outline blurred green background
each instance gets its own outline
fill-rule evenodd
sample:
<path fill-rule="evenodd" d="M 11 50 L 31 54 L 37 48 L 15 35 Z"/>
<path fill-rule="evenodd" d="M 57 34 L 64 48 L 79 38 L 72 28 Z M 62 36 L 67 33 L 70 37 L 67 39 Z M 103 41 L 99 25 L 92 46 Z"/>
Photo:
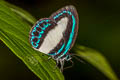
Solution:
<path fill-rule="evenodd" d="M 119 78 L 120 78 L 120 0 L 5 0 L 11 3 L 24 9 L 33 15 L 37 20 L 41 18 L 48 17 L 54 12 L 63 7 L 67 5 L 74 5 L 76 8 L 78 12 L 79 16 L 79 23 L 80 21 L 79 30 L 79 34 L 77 38 L 76 44 L 78 44 L 86 46 L 97 50 L 101 52 L 106 58 L 109 62 L 111 66 L 116 73 Z M 39 80 L 39 78 L 30 71 L 21 60 L 17 58 L 5 44 L 0 41 L 0 80 Z M 65 70 L 64 70 L 63 74 L 65 75 L 65 79 L 68 80 L 109 80 L 103 74 L 90 64 L 86 63 L 88 62 L 82 63 L 78 62 L 77 60 L 73 59 L 73 60 L 75 64 L 72 68 Z"/>

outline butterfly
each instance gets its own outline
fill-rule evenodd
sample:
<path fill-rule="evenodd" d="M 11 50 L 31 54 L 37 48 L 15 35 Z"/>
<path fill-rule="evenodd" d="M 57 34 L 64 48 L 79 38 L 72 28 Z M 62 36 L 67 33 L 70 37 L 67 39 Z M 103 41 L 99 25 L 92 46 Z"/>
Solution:
<path fill-rule="evenodd" d="M 30 31 L 29 37 L 30 43 L 34 49 L 43 53 L 49 55 L 55 60 L 56 60 L 56 62 L 61 64 L 61 70 L 63 70 L 64 61 L 68 61 L 71 60 L 71 54 L 69 52 L 70 50 L 73 46 L 75 42 L 77 36 L 78 30 L 78 26 L 79 24 L 78 19 L 78 15 L 77 11 L 75 7 L 71 5 L 67 6 L 66 6 L 60 9 L 54 13 L 48 18 L 43 18 L 37 21 L 35 25 L 34 25 Z"/>

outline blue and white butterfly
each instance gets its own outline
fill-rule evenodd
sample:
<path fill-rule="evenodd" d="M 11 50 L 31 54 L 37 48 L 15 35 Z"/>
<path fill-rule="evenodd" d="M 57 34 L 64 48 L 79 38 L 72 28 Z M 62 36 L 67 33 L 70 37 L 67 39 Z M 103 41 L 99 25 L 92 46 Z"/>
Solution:
<path fill-rule="evenodd" d="M 37 22 L 32 28 L 30 32 L 30 42 L 32 46 L 34 49 L 39 51 L 45 54 L 50 55 L 58 64 L 60 61 L 61 66 L 61 70 L 63 70 L 64 61 L 69 61 L 71 58 L 71 56 L 69 52 L 73 45 L 76 39 L 77 34 L 78 30 L 78 23 L 79 25 L 78 19 L 78 15 L 76 10 L 74 6 L 70 5 L 71 6 L 66 6 L 54 13 L 48 18 L 43 18 L 38 21 Z"/>

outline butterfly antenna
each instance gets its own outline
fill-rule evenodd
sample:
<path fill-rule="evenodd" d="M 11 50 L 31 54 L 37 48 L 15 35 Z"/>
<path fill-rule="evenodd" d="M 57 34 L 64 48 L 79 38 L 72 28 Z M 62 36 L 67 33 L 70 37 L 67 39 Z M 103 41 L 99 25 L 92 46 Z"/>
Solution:
<path fill-rule="evenodd" d="M 60 60 L 60 64 L 61 66 L 60 71 L 63 72 L 64 60 Z"/>
<path fill-rule="evenodd" d="M 76 54 L 71 54 L 72 58 L 73 57 L 80 62 L 85 64 L 85 62 L 79 58 L 75 56 L 79 56 Z"/>

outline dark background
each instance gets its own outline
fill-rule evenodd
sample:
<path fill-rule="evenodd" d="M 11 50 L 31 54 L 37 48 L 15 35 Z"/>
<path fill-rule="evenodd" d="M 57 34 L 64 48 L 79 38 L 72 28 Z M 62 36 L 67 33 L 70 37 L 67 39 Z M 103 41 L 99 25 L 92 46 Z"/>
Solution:
<path fill-rule="evenodd" d="M 67 5 L 74 5 L 76 8 L 78 12 L 80 21 L 79 30 L 79 34 L 77 38 L 76 44 L 78 44 L 86 46 L 97 50 L 101 52 L 106 57 L 113 69 L 116 73 L 119 78 L 120 78 L 120 32 L 120 0 L 5 0 L 7 1 L 22 8 L 26 10 L 34 16 L 35 16 L 37 20 L 41 18 L 48 17 L 54 12 L 63 7 Z M 39 78 L 30 71 L 21 60 L 17 58 L 5 44 L 0 41 L 0 80 L 39 80 Z M 64 71 L 65 79 L 68 80 L 109 80 L 104 75 L 93 66 L 90 64 L 86 62 L 85 64 L 83 63 L 78 62 L 78 61 L 73 59 L 75 64 L 75 66 L 69 69 L 65 70 Z"/>

